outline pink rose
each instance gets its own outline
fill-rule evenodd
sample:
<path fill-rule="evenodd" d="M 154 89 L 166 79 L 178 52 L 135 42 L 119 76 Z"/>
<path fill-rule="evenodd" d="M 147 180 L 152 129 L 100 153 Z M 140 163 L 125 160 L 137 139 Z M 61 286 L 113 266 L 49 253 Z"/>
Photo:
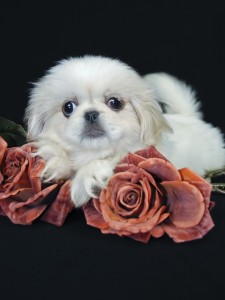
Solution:
<path fill-rule="evenodd" d="M 161 237 L 165 232 L 176 242 L 182 242 L 192 240 L 203 237 L 214 225 L 209 212 L 214 203 L 210 202 L 211 189 L 211 185 L 205 180 L 190 170 L 185 168 L 178 170 L 164 157 L 153 146 L 147 149 L 139 151 L 124 158 L 116 168 L 115 173 L 110 180 L 107 188 L 102 191 L 98 199 L 93 199 L 83 207 L 84 213 L 88 224 L 101 229 L 102 233 L 111 233 L 123 236 L 127 236 L 136 240 L 147 243 L 151 236 L 156 237 Z"/>
<path fill-rule="evenodd" d="M 36 219 L 41 216 L 41 219 L 45 221 L 59 226 L 62 225 L 67 215 L 72 210 L 73 205 L 69 195 L 69 188 L 70 182 L 50 184 L 44 188 L 40 176 L 45 164 L 43 160 L 40 157 L 31 155 L 35 149 L 31 144 L 26 144 L 21 147 L 17 147 L 7 148 L 7 144 L 0 136 L 0 163 L 1 167 L 0 178 L 0 214 L 8 217 L 13 223 L 20 224 L 31 224 Z M 51 200 L 52 203 L 47 203 Z"/>

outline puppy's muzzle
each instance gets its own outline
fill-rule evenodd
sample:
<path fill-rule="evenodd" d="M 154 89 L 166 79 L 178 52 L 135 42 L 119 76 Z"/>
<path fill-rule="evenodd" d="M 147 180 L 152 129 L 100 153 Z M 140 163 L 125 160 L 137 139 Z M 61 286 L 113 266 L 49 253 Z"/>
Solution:
<path fill-rule="evenodd" d="M 84 118 L 86 121 L 85 127 L 83 133 L 86 137 L 94 138 L 103 136 L 105 133 L 105 132 L 101 126 L 99 120 L 99 112 L 97 111 L 89 111 L 84 114 Z"/>

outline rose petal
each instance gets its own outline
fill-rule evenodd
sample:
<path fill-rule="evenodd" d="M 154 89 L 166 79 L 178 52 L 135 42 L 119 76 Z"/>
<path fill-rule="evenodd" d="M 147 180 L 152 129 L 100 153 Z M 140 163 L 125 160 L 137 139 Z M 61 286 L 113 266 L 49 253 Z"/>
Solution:
<path fill-rule="evenodd" d="M 141 205 L 142 196 L 142 192 L 139 186 L 139 191 L 138 189 L 134 190 L 136 189 L 131 190 L 130 187 L 125 187 L 123 192 L 121 188 L 120 190 L 117 197 L 118 199 L 115 204 L 115 209 L 118 214 L 124 218 L 125 216 L 125 218 L 135 216 L 133 215 L 138 213 L 137 212 L 139 209 Z M 126 202 L 126 198 L 127 198 L 129 194 L 133 194 L 136 199 L 137 199 L 132 205 L 127 203 Z M 124 191 L 126 194 L 123 194 Z"/>
<path fill-rule="evenodd" d="M 30 198 L 34 196 L 33 190 L 30 188 L 23 188 L 16 190 L 12 191 L 7 194 L 4 195 L 8 196 L 4 198 L 11 197 L 16 201 L 18 201 L 24 203 Z"/>
<path fill-rule="evenodd" d="M 123 222 L 117 218 L 115 218 L 115 215 L 107 206 L 101 205 L 102 209 L 102 214 L 104 219 L 109 226 L 110 227 L 115 230 L 119 232 L 119 231 L 124 230 L 128 231 L 131 233 L 147 232 L 151 230 L 161 221 L 161 222 L 168 217 L 168 213 L 163 213 L 166 207 L 161 207 L 149 220 L 147 216 L 146 216 L 144 220 L 143 216 L 140 220 L 139 218 L 123 219 Z"/>
<path fill-rule="evenodd" d="M 150 208 L 147 214 L 148 218 L 148 219 L 152 218 L 158 209 L 162 206 L 161 203 L 161 197 L 156 190 L 155 192 L 154 190 L 154 193 L 152 193 L 149 205 Z"/>
<path fill-rule="evenodd" d="M 137 166 L 140 162 L 145 161 L 145 158 L 144 157 L 134 153 L 129 153 L 127 156 L 122 159 L 120 163 L 125 163 L 129 165 L 133 165 Z"/>
<path fill-rule="evenodd" d="M 200 191 L 196 187 L 192 185 L 187 182 L 177 181 L 170 181 L 172 182 L 166 181 L 168 182 L 161 182 L 162 186 L 166 189 L 167 197 L 167 204 L 169 209 L 170 217 L 171 222 L 178 227 L 185 228 L 196 226 L 200 222 L 205 211 L 205 206 L 204 199 Z"/>
<path fill-rule="evenodd" d="M 5 212 L 3 211 L 1 207 L 0 208 L 0 216 L 6 216 Z"/>
<path fill-rule="evenodd" d="M 150 231 L 145 233 L 138 232 L 140 233 L 128 235 L 128 237 L 140 242 L 147 243 L 148 243 L 152 234 L 152 232 Z"/>
<path fill-rule="evenodd" d="M 143 193 L 144 193 L 142 201 L 142 209 L 139 214 L 139 218 L 141 218 L 145 216 L 150 209 L 150 205 L 152 205 L 151 201 L 152 197 L 152 191 L 149 183 L 146 177 L 145 177 L 141 180 L 140 181 L 141 186 L 142 184 Z M 149 215 L 148 213 L 148 217 L 149 219 Z"/>
<path fill-rule="evenodd" d="M 136 183 L 140 181 L 142 178 L 146 177 L 151 185 L 153 185 L 154 189 L 155 188 L 161 195 L 162 193 L 159 187 L 159 186 L 156 182 L 153 176 L 149 173 L 143 169 L 139 168 L 136 170 L 136 174 L 133 175 L 131 179 L 132 184 L 133 183 Z"/>
<path fill-rule="evenodd" d="M 6 141 L 0 136 L 0 164 L 1 164 L 6 151 L 7 147 L 8 146 Z"/>
<path fill-rule="evenodd" d="M 148 172 L 158 177 L 159 179 L 167 181 L 176 180 L 181 180 L 181 177 L 179 173 L 171 163 L 162 159 L 158 158 L 151 158 L 147 160 L 140 163 L 139 162 L 139 167 L 142 168 Z"/>
<path fill-rule="evenodd" d="M 42 189 L 41 175 L 42 170 L 43 171 L 45 165 L 44 160 L 40 158 L 36 158 L 34 165 L 33 164 L 29 171 L 28 172 L 29 177 L 32 188 L 36 194 L 37 193 Z"/>
<path fill-rule="evenodd" d="M 162 154 L 158 152 L 154 146 L 150 146 L 150 147 L 137 151 L 134 153 L 129 153 L 127 156 L 122 159 L 115 169 L 115 171 L 116 173 L 121 172 L 128 170 L 131 165 L 138 166 L 139 163 L 149 158 L 157 158 L 161 159 L 165 161 L 168 161 Z"/>
<path fill-rule="evenodd" d="M 21 197 L 23 201 L 24 200 L 26 196 L 31 195 L 29 196 L 33 196 L 33 194 L 31 188 L 18 188 L 18 189 L 10 191 L 11 192 L 5 193 L 0 193 L 0 200 L 3 199 L 5 199 L 9 197 L 13 197 L 15 199 L 20 199 L 19 195 L 18 198 L 16 195 L 20 193 L 21 193 Z"/>
<path fill-rule="evenodd" d="M 163 236 L 165 232 L 163 227 L 161 224 L 157 226 L 152 229 L 151 233 L 153 237 L 158 238 Z"/>
<path fill-rule="evenodd" d="M 14 199 L 9 197 L 0 201 L 1 208 L 5 214 L 13 223 L 18 224 L 25 225 L 29 225 L 36 219 L 41 215 L 46 208 L 47 205 L 43 205 L 33 208 L 28 208 L 25 206 L 17 210 L 11 209 L 10 205 L 13 203 Z"/>
<path fill-rule="evenodd" d="M 0 171 L 0 183 L 1 185 L 4 179 L 3 175 L 2 175 Z"/>
<path fill-rule="evenodd" d="M 117 202 L 116 203 L 116 207 L 118 210 L 121 209 L 121 204 L 127 210 L 129 211 L 137 206 L 137 202 L 138 203 L 141 196 L 140 186 L 130 184 L 130 185 L 122 187 L 118 192 L 118 196 L 117 197 L 119 201 Z"/>
<path fill-rule="evenodd" d="M 213 220 L 212 219 L 207 209 L 200 223 L 197 225 L 193 227 L 189 228 L 181 228 L 177 227 L 171 223 L 170 222 L 166 222 L 162 223 L 162 226 L 165 231 L 174 241 L 178 243 L 180 242 L 184 242 L 202 238 L 202 237 L 210 231 L 214 226 Z"/>
<path fill-rule="evenodd" d="M 8 195 L 8 197 L 0 201 L 0 207 L 9 218 L 12 222 L 16 224 L 29 225 L 43 213 L 47 206 L 47 204 L 42 204 L 43 199 L 53 190 L 58 186 L 56 184 L 46 188 L 38 193 L 27 199 L 27 201 L 20 201 L 27 195 L 32 194 L 32 189 L 22 189 L 18 191 L 11 191 L 11 195 Z M 10 196 L 17 192 L 16 195 L 20 193 L 22 194 L 21 197 L 17 196 Z M 18 202 L 16 199 L 17 197 L 19 200 Z"/>
<path fill-rule="evenodd" d="M 23 145 L 22 144 L 21 149 L 22 149 L 27 153 L 29 153 L 30 154 L 35 152 L 36 148 L 33 143 L 27 143 Z"/>
<path fill-rule="evenodd" d="M 29 198 L 26 202 L 11 201 L 13 202 L 10 205 L 10 209 L 14 211 L 15 211 L 21 208 L 22 207 L 27 206 L 31 207 L 35 206 L 35 207 L 41 204 L 42 204 L 43 199 L 55 189 L 58 185 L 59 184 L 54 184 L 42 190 L 38 193 Z"/>
<path fill-rule="evenodd" d="M 163 160 L 168 161 L 154 146 L 151 146 L 145 149 L 142 149 L 136 152 L 134 152 L 138 155 L 143 157 L 147 159 L 150 158 L 159 158 Z"/>
<path fill-rule="evenodd" d="M 100 229 L 103 234 L 115 234 L 121 237 L 126 237 L 134 239 L 134 240 L 146 243 L 148 242 L 151 236 L 151 232 L 150 231 L 145 233 L 140 233 L 142 232 L 132 234 L 128 231 L 125 230 L 117 231 L 109 227 L 107 228 Z"/>
<path fill-rule="evenodd" d="M 6 183 L 3 187 L 5 193 L 8 193 L 15 185 L 20 179 L 25 171 L 26 167 L 28 163 L 28 162 L 26 159 L 23 164 L 20 167 L 20 171 L 14 176 L 16 177 L 13 177 L 11 182 L 7 183 L 6 181 Z M 21 184 L 22 186 L 21 187 L 26 187 L 26 188 L 30 186 L 29 182 L 26 180 L 22 180 L 22 182 L 26 185 L 24 186 Z M 26 177 L 26 174 L 25 175 Z"/>
<path fill-rule="evenodd" d="M 101 210 L 99 198 L 92 198 L 92 202 L 96 210 L 101 213 Z"/>
<path fill-rule="evenodd" d="M 109 227 L 108 225 L 103 218 L 101 213 L 96 209 L 94 205 L 93 200 L 90 200 L 88 203 L 82 206 L 85 217 L 87 224 L 100 229 L 105 229 Z"/>
<path fill-rule="evenodd" d="M 124 183 L 126 186 L 127 184 L 129 185 L 132 177 L 133 175 L 133 173 L 129 172 L 125 172 L 121 173 L 118 173 L 112 176 L 109 182 L 106 190 L 107 190 L 106 194 L 107 202 L 110 208 L 114 209 L 115 206 L 117 202 L 117 198 L 118 192 L 119 191 L 124 187 Z M 100 202 L 102 198 L 103 199 L 104 198 L 100 197 Z M 138 186 L 135 187 L 139 188 Z M 104 199 L 103 201 L 105 201 Z"/>
<path fill-rule="evenodd" d="M 70 194 L 70 184 L 71 184 L 69 180 L 67 180 L 62 186 L 56 198 L 49 208 L 48 208 L 40 219 L 44 221 L 58 226 L 62 226 L 67 216 L 72 210 L 74 207 L 74 205 L 71 199 Z"/>
<path fill-rule="evenodd" d="M 196 173 L 191 170 L 188 168 L 181 168 L 183 169 L 179 169 L 179 172 L 183 181 L 193 181 L 207 183 L 209 186 L 209 183 L 204 179 Z"/>
<path fill-rule="evenodd" d="M 13 184 L 14 182 L 14 185 L 11 185 L 11 187 L 13 190 L 23 188 L 32 188 L 31 181 L 30 183 L 29 175 L 27 171 L 27 165 L 24 161 L 24 163 L 21 167 L 21 171 L 23 172 L 20 172 L 16 175 L 12 181 Z M 9 193 L 11 190 L 10 188 Z"/>
<path fill-rule="evenodd" d="M 110 179 L 108 186 L 113 186 L 115 183 L 123 181 L 130 181 L 132 177 L 135 174 L 133 173 L 128 171 L 124 171 L 126 172 L 117 173 L 113 175 L 112 176 Z"/>
<path fill-rule="evenodd" d="M 203 178 L 191 170 L 187 168 L 183 168 L 179 170 L 179 172 L 183 181 L 186 181 L 193 185 L 195 185 L 201 192 L 207 204 L 208 203 L 209 203 L 211 195 L 212 187 L 212 185 Z"/>

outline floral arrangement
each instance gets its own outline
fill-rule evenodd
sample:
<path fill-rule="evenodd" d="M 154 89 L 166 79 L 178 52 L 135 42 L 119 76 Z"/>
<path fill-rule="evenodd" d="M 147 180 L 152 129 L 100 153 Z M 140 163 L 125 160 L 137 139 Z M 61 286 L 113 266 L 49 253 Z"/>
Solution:
<path fill-rule="evenodd" d="M 212 177 L 224 174 L 224 170 L 216 170 L 209 173 L 203 178 L 187 168 L 177 170 L 155 147 L 152 146 L 132 154 L 128 154 L 117 166 L 106 188 L 101 191 L 99 198 L 92 199 L 82 207 L 87 224 L 99 228 L 104 235 L 108 233 L 128 237 L 141 242 L 147 243 L 151 237 L 158 238 L 166 234 L 176 242 L 184 242 L 202 238 L 215 226 L 210 213 L 215 204 L 211 200 L 211 193 L 215 191 L 224 193 L 224 185 L 210 183 L 209 181 Z M 36 149 L 32 143 L 26 143 L 26 132 L 21 126 L 3 118 L 0 119 L 0 216 L 7 216 L 14 224 L 30 225 L 37 219 L 59 226 L 63 225 L 69 213 L 75 208 L 70 196 L 70 180 L 44 184 L 41 180 L 41 173 L 45 164 L 43 159 L 34 155 Z"/>

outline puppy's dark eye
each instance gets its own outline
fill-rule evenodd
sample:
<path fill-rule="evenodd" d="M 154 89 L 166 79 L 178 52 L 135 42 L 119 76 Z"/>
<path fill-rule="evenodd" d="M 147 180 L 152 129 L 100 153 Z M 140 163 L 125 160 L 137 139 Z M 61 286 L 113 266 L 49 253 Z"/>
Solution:
<path fill-rule="evenodd" d="M 118 111 L 122 109 L 124 105 L 124 102 L 121 100 L 115 97 L 112 97 L 108 99 L 106 103 L 108 107 L 109 106 L 112 109 Z"/>
<path fill-rule="evenodd" d="M 72 101 L 69 101 L 65 102 L 62 108 L 62 109 L 64 116 L 69 117 L 73 112 L 76 108 L 76 104 Z"/>

